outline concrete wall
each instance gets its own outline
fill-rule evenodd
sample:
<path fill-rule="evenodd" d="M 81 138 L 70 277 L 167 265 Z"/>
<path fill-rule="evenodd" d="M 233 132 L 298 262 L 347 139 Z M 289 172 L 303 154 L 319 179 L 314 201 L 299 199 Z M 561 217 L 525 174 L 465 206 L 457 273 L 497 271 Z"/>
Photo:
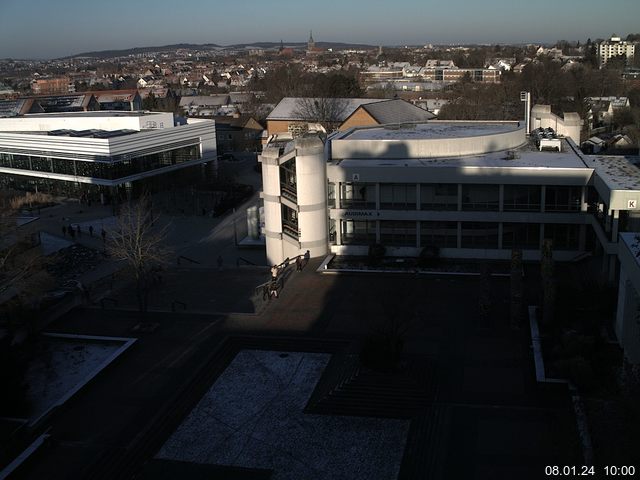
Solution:
<path fill-rule="evenodd" d="M 576 144 L 580 144 L 580 134 L 583 121 L 577 113 L 571 112 L 564 113 L 564 119 L 552 113 L 550 105 L 534 105 L 531 112 L 531 129 L 542 128 L 553 128 L 559 134 L 572 139 Z"/>
<path fill-rule="evenodd" d="M 366 139 L 358 140 L 349 138 L 332 140 L 332 158 L 339 159 L 387 158 L 391 159 L 453 157 L 486 153 L 514 149 L 524 144 L 526 128 L 523 124 L 522 128 L 509 132 L 478 136 L 455 138 L 447 138 L 408 140 L 392 140 Z"/>
<path fill-rule="evenodd" d="M 137 130 L 155 128 L 174 128 L 173 113 L 156 113 L 144 115 L 129 115 L 125 113 L 108 112 L 108 114 L 96 115 L 90 112 L 86 115 L 75 113 L 70 113 L 37 114 L 6 118 L 0 118 L 0 132 L 45 132 L 60 129 L 81 130 L 92 129 L 111 130 L 126 129 Z"/>
<path fill-rule="evenodd" d="M 620 273 L 618 303 L 615 327 L 616 335 L 621 346 L 624 350 L 625 355 L 630 362 L 636 364 L 640 363 L 640 325 L 637 320 L 640 309 L 640 267 L 634 253 L 629 247 L 629 243 L 634 243 L 634 234 L 630 234 L 624 234 L 624 241 L 619 242 L 619 249 L 618 258 L 620 262 Z"/>

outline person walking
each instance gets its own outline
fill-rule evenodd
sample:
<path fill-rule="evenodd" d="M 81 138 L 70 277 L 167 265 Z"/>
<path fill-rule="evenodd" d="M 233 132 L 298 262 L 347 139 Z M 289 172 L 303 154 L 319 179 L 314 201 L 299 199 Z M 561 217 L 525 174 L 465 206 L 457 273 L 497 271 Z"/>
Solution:
<path fill-rule="evenodd" d="M 75 230 L 72 225 L 69 225 L 68 229 L 67 229 L 70 236 L 73 241 L 75 238 Z"/>
<path fill-rule="evenodd" d="M 295 262 L 296 266 L 296 271 L 302 271 L 302 261 L 300 256 L 298 255 L 296 258 Z"/>
<path fill-rule="evenodd" d="M 80 224 L 77 224 L 77 232 L 78 238 L 80 238 L 82 233 L 81 231 L 81 227 Z"/>
<path fill-rule="evenodd" d="M 273 265 L 273 266 L 271 269 L 271 277 L 272 281 L 275 281 L 277 279 L 278 273 L 278 267 L 277 265 Z"/>
<path fill-rule="evenodd" d="M 88 229 L 89 231 L 90 237 L 94 237 L 93 236 L 94 229 L 92 225 L 90 225 Z"/>
<path fill-rule="evenodd" d="M 304 262 L 303 269 L 307 265 L 310 259 L 310 252 L 311 251 L 307 250 L 304 255 Z"/>
<path fill-rule="evenodd" d="M 106 243 L 106 235 L 107 235 L 105 230 L 103 227 L 101 230 L 101 235 L 104 243 L 105 241 Z"/>
<path fill-rule="evenodd" d="M 62 227 L 63 238 L 64 237 L 66 237 L 67 233 L 67 228 L 64 224 Z"/>

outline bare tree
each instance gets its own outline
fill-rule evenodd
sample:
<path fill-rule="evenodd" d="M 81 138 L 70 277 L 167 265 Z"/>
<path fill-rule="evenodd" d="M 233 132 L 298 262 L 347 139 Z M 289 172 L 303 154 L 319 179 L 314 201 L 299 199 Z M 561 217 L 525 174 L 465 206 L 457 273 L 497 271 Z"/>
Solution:
<path fill-rule="evenodd" d="M 340 124 L 344 120 L 344 116 L 348 106 L 348 101 L 343 98 L 321 97 L 315 98 L 299 98 L 293 114 L 301 120 L 308 122 L 319 123 L 328 132 L 335 130 Z"/>
<path fill-rule="evenodd" d="M 4 191 L 0 199 L 0 304 L 19 294 L 25 303 L 35 302 L 49 285 L 51 280 L 45 269 L 46 262 L 37 246 L 39 242 L 36 234 L 21 233 L 16 222 L 16 218 L 21 208 L 32 199 L 29 194 L 18 194 Z"/>
<path fill-rule="evenodd" d="M 167 263 L 170 255 L 170 249 L 165 245 L 167 231 L 167 227 L 156 227 L 153 217 L 150 198 L 145 195 L 136 202 L 124 205 L 117 221 L 116 231 L 112 233 L 107 244 L 107 250 L 114 259 L 125 261 L 134 274 L 136 285 L 136 295 L 140 312 L 146 312 L 148 307 L 148 297 L 152 283 L 158 269 Z"/>

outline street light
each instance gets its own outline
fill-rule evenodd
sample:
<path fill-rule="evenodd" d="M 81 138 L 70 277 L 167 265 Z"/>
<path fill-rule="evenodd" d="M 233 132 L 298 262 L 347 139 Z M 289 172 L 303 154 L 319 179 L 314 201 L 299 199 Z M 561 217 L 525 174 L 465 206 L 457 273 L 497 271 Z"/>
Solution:
<path fill-rule="evenodd" d="M 526 134 L 529 135 L 530 133 L 530 124 L 531 102 L 531 96 L 530 92 L 522 91 L 520 94 L 520 100 L 525 103 L 525 114 L 526 130 Z"/>

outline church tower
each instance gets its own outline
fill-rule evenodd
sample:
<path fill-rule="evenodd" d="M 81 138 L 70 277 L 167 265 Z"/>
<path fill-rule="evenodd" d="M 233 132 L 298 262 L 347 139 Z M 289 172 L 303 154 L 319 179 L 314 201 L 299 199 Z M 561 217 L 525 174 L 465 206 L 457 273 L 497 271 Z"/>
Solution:
<path fill-rule="evenodd" d="M 309 52 L 313 52 L 315 49 L 315 42 L 312 35 L 312 31 L 310 31 L 310 36 L 308 42 L 307 51 Z"/>

